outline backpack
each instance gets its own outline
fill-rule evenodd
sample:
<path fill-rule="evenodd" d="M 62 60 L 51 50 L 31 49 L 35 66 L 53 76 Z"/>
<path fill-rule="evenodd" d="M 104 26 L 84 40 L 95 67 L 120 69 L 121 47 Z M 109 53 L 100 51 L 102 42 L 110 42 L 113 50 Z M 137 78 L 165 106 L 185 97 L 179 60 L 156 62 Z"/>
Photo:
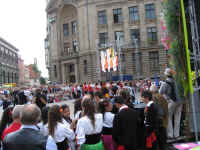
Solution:
<path fill-rule="evenodd" d="M 174 101 L 176 101 L 176 96 L 175 89 L 176 91 L 175 86 L 175 84 L 170 82 L 166 80 L 165 82 L 171 87 L 171 91 L 169 96 L 171 100 L 172 99 Z"/>

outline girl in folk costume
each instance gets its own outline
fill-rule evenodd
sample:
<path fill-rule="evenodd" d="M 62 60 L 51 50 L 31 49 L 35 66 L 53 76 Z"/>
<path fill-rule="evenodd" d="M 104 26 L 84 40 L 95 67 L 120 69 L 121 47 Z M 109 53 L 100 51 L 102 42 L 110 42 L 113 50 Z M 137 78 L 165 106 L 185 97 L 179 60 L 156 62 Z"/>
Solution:
<path fill-rule="evenodd" d="M 158 136 L 159 122 L 160 124 L 158 117 L 158 110 L 159 106 L 157 104 L 156 105 L 152 99 L 152 93 L 150 91 L 144 90 L 142 93 L 141 98 L 142 96 L 142 100 L 146 105 L 146 107 L 144 112 L 145 116 L 144 125 L 145 123 L 145 134 L 146 144 L 146 148 L 150 150 L 157 150 L 157 144 Z"/>
<path fill-rule="evenodd" d="M 75 125 L 74 121 L 70 126 L 70 127 L 63 123 L 62 121 L 62 117 L 61 112 L 62 112 L 59 106 L 58 105 L 54 105 L 49 109 L 48 116 L 48 125 L 49 133 L 53 138 L 56 143 L 58 150 L 65 150 L 69 149 L 68 142 L 69 141 L 73 141 L 75 139 L 75 135 L 73 130 L 75 126 Z"/>
<path fill-rule="evenodd" d="M 48 113 L 49 107 L 43 107 L 42 109 L 42 113 L 41 117 L 42 121 L 36 125 L 39 127 L 41 133 L 45 136 L 49 135 L 48 134 Z"/>
<path fill-rule="evenodd" d="M 70 126 L 72 123 L 72 119 L 70 117 L 70 110 L 68 105 L 65 104 L 61 106 L 60 110 L 62 114 L 62 118 L 63 116 L 62 121 L 69 129 L 70 127 Z M 68 140 L 69 149 L 71 150 L 75 150 L 75 140 L 73 141 Z"/>
<path fill-rule="evenodd" d="M 95 108 L 93 100 L 89 97 L 87 98 L 83 98 L 82 105 L 83 117 L 79 119 L 77 125 L 76 129 L 77 139 L 77 143 L 80 149 L 83 150 L 104 150 L 104 148 L 103 144 L 101 140 L 101 134 L 103 126 L 103 118 L 102 114 L 98 113 L 95 113 Z"/>
<path fill-rule="evenodd" d="M 112 132 L 114 116 L 115 116 L 112 112 L 111 114 L 112 108 L 112 104 L 107 100 L 105 100 L 99 103 L 99 109 L 100 111 L 103 115 L 103 128 L 102 132 L 103 136 L 103 141 L 105 150 L 115 150 L 116 148 L 116 146 L 112 138 Z"/>
<path fill-rule="evenodd" d="M 79 99 L 75 101 L 74 106 L 74 119 L 78 119 L 82 117 L 81 115 L 82 111 L 81 105 L 82 99 Z"/>

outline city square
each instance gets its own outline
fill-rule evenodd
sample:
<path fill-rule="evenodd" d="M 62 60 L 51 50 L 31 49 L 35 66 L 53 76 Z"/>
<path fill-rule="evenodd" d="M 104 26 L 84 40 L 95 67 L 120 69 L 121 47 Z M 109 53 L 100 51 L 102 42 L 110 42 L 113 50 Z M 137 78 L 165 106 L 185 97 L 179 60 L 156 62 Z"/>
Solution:
<path fill-rule="evenodd" d="M 0 2 L 0 16 L 1 20 L 0 29 L 0 149 L 5 150 L 115 150 L 200 150 L 199 134 L 200 130 L 200 8 L 200 0 L 54 0 L 32 1 L 23 0 L 19 1 L 8 0 Z"/>

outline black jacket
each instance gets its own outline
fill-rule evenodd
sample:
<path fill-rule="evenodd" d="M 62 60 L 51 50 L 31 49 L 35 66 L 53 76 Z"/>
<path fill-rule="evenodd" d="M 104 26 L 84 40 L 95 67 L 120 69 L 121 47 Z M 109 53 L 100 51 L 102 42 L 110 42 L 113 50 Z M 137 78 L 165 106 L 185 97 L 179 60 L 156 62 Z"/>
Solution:
<path fill-rule="evenodd" d="M 124 108 L 126 109 L 122 109 L 117 115 L 116 114 L 113 123 L 113 128 L 112 135 L 115 142 L 119 145 L 123 145 L 125 146 L 125 150 L 132 150 L 136 149 L 137 145 L 137 132 L 139 117 L 138 113 L 134 110 L 129 108 Z"/>
<path fill-rule="evenodd" d="M 40 132 L 33 129 L 25 128 L 24 128 L 17 131 L 9 134 L 4 138 L 3 145 L 3 149 L 6 150 L 46 150 L 46 146 L 47 140 L 48 137 L 43 136 Z"/>
<path fill-rule="evenodd" d="M 158 132 L 159 128 L 162 127 L 163 127 L 163 119 L 165 115 L 164 111 L 160 105 L 153 103 L 148 107 L 147 108 L 147 109 L 145 113 L 145 120 L 146 136 L 149 136 L 152 132 L 156 132 L 154 133 Z"/>

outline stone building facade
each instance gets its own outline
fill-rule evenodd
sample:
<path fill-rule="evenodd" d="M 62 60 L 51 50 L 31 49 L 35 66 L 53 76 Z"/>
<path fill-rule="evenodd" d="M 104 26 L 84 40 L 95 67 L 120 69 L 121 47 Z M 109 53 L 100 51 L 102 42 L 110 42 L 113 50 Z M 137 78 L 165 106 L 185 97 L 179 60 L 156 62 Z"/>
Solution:
<path fill-rule="evenodd" d="M 18 61 L 19 75 L 19 84 L 23 85 L 24 83 L 25 85 L 25 68 L 24 61 L 19 55 Z"/>
<path fill-rule="evenodd" d="M 2 38 L 0 36 L 0 83 L 1 85 L 5 83 L 18 83 L 19 77 L 18 60 L 18 54 L 19 50 Z"/>
<path fill-rule="evenodd" d="M 47 36 L 45 40 L 46 62 L 49 73 L 50 80 L 64 83 L 67 82 L 79 82 L 104 80 L 111 80 L 115 77 L 123 76 L 128 78 L 130 77 L 134 79 L 139 78 L 144 78 L 148 77 L 161 76 L 167 63 L 167 55 L 161 43 L 161 34 L 160 19 L 161 5 L 160 0 L 50 0 L 47 4 L 46 12 L 48 21 L 47 26 Z M 121 70 L 119 67 L 118 71 L 106 73 L 100 71 L 100 52 L 110 47 L 116 48 L 120 57 Z"/>

